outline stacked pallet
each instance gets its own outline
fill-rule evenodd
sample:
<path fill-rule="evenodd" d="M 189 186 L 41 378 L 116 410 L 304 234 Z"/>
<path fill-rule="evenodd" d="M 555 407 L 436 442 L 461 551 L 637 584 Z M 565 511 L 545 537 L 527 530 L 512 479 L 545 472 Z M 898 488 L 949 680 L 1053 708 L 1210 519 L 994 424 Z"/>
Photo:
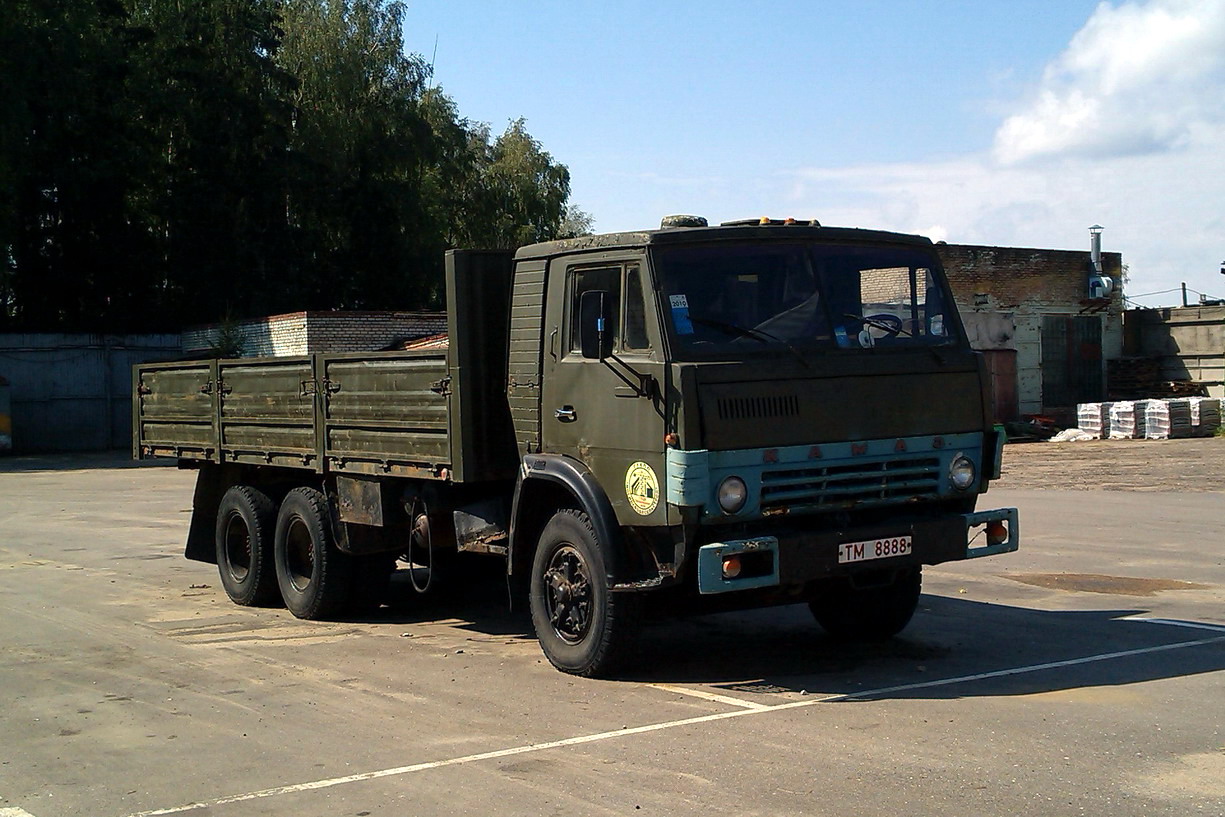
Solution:
<path fill-rule="evenodd" d="M 1107 395 L 1110 400 L 1133 400 L 1149 397 L 1190 397 L 1207 395 L 1203 384 L 1194 381 L 1170 380 L 1162 378 L 1159 358 L 1142 358 L 1135 357 L 1107 360 Z"/>
<path fill-rule="evenodd" d="M 1107 361 L 1107 375 L 1108 397 L 1113 400 L 1130 400 L 1163 393 L 1160 366 L 1160 361 L 1156 358 L 1121 358 Z"/>
<path fill-rule="evenodd" d="M 1194 397 L 1189 399 L 1190 407 L 1192 431 L 1192 436 L 1213 436 L 1221 424 L 1221 400 L 1214 398 Z"/>
<path fill-rule="evenodd" d="M 1146 410 L 1146 439 L 1169 439 L 1190 437 L 1192 433 L 1191 406 L 1189 399 L 1172 399 L 1168 400 L 1152 400 Z"/>
<path fill-rule="evenodd" d="M 1206 388 L 1203 384 L 1191 381 L 1166 381 L 1163 385 L 1163 391 L 1158 393 L 1163 396 L 1180 397 L 1201 397 L 1206 396 Z"/>
<path fill-rule="evenodd" d="M 1108 436 L 1110 423 L 1110 414 L 1112 403 L 1086 403 L 1077 405 L 1077 412 L 1078 428 L 1096 439 L 1102 439 Z"/>
<path fill-rule="evenodd" d="M 1149 400 L 1140 400 L 1136 401 L 1123 401 L 1112 403 L 1109 414 L 1109 439 L 1143 439 L 1146 435 L 1146 414 Z"/>
<path fill-rule="evenodd" d="M 1222 425 L 1221 399 L 1194 397 L 1192 398 L 1152 399 L 1078 404 L 1077 409 L 1078 429 L 1086 435 L 1080 439 L 1163 439 L 1213 436 Z"/>

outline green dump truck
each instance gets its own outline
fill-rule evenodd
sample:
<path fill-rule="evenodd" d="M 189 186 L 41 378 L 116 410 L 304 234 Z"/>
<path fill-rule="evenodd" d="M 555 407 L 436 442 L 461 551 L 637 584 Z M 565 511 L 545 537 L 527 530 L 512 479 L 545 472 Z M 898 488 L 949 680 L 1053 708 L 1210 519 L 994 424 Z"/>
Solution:
<path fill-rule="evenodd" d="M 525 246 L 516 252 L 451 251 L 445 259 L 449 338 L 445 349 L 148 364 L 133 370 L 134 456 L 168 457 L 198 471 L 186 557 L 217 563 L 226 593 L 239 605 L 283 602 L 295 616 L 315 620 L 377 602 L 397 564 L 423 592 L 440 576 L 461 583 L 472 552 L 503 559 L 513 598 L 526 599 L 543 652 L 557 668 L 581 675 L 606 674 L 629 655 L 642 611 L 699 611 L 806 602 L 820 625 L 838 638 L 885 639 L 905 628 L 918 604 L 922 566 L 1002 553 L 1019 545 L 1016 509 L 976 511 L 976 499 L 999 474 L 1003 435 L 992 423 L 988 379 L 981 356 L 970 349 L 932 242 L 916 236 L 766 219 L 709 226 L 699 217 L 673 217 L 656 230 L 584 237 Z"/>

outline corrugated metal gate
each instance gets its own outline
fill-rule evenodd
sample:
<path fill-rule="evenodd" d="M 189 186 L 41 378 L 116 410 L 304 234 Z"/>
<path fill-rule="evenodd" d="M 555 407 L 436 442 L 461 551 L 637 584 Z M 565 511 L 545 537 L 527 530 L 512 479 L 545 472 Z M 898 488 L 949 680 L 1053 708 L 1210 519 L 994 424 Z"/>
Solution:
<path fill-rule="evenodd" d="M 131 444 L 131 368 L 135 363 L 181 358 L 180 335 L 109 336 L 54 334 L 0 334 L 0 375 L 10 382 L 13 453 L 27 453 L 124 448 Z"/>
<path fill-rule="evenodd" d="M 1105 395 L 1102 342 L 1102 322 L 1100 316 L 1045 315 L 1043 319 L 1041 337 L 1042 381 L 1042 401 L 1044 407 L 1055 408 L 1072 407 L 1079 403 L 1102 401 Z"/>

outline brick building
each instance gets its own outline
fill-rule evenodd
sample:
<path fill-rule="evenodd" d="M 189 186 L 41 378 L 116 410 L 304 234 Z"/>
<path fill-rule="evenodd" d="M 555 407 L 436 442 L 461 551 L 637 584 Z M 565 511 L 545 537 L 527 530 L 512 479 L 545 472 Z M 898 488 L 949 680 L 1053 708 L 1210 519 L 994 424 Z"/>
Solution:
<path fill-rule="evenodd" d="M 402 341 L 444 333 L 447 327 L 446 314 L 439 312 L 343 311 L 326 312 L 303 311 L 238 322 L 228 330 L 230 337 L 241 349 L 241 356 L 297 356 L 321 352 L 374 351 L 384 349 Z M 219 344 L 226 329 L 218 324 L 187 329 L 182 336 L 183 353 L 194 356 L 205 356 Z"/>
<path fill-rule="evenodd" d="M 1104 297 L 1091 297 L 1090 278 L 1094 271 L 1089 252 L 984 246 L 937 244 L 973 348 L 985 352 L 994 382 L 997 419 L 1013 419 L 1023 414 L 1074 415 L 1076 403 L 1099 401 L 1105 398 L 1105 360 L 1122 355 L 1123 339 L 1122 256 L 1118 253 L 1101 253 L 1102 273 L 1113 281 L 1113 290 Z"/>

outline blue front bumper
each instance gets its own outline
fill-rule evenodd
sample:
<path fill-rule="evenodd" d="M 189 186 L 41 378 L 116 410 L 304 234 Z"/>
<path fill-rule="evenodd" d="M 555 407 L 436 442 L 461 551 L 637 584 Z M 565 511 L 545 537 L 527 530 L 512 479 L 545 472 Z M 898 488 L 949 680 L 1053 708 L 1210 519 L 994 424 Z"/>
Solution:
<path fill-rule="evenodd" d="M 709 543 L 699 547 L 697 557 L 697 580 L 700 594 L 710 594 L 783 586 L 798 586 L 814 580 L 866 570 L 895 569 L 982 557 L 1015 551 L 1019 548 L 1018 514 L 1016 508 L 1004 508 L 919 521 L 904 526 L 885 523 L 881 526 L 843 531 L 791 532 Z M 912 538 L 912 552 L 907 555 L 842 564 L 838 560 L 839 545 L 846 542 L 894 537 L 908 535 Z M 733 556 L 753 565 L 753 569 L 734 577 L 724 576 L 724 561 Z M 993 522 L 1003 522 L 1008 537 L 1002 542 L 988 544 L 986 526 Z"/>

